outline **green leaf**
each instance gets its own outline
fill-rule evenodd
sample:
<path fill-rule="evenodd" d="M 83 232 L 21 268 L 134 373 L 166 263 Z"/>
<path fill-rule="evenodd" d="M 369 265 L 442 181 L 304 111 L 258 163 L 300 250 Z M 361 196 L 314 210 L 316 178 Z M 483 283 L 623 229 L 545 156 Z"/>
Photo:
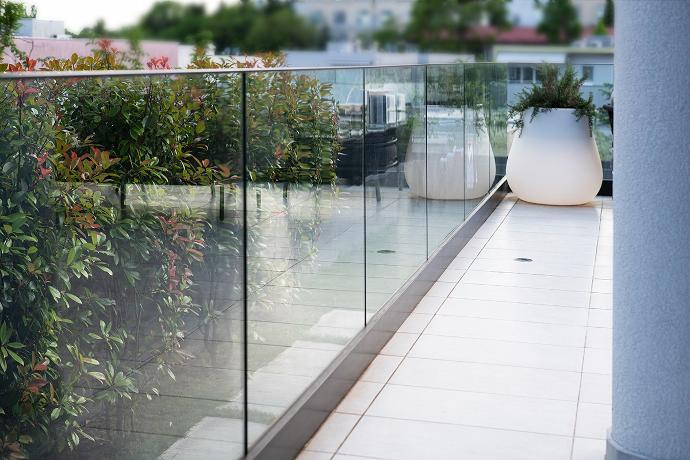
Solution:
<path fill-rule="evenodd" d="M 96 379 L 97 380 L 102 382 L 106 380 L 106 379 L 105 375 L 101 372 L 94 371 L 90 371 L 86 374 Z"/>
<path fill-rule="evenodd" d="M 100 364 L 98 360 L 85 356 L 82 355 L 80 359 L 81 359 L 82 362 L 89 364 L 95 365 L 99 365 Z"/>
<path fill-rule="evenodd" d="M 13 351 L 8 348 L 6 350 L 7 352 L 14 361 L 20 365 L 24 365 L 24 362 L 22 358 Z"/>
<path fill-rule="evenodd" d="M 65 291 L 64 296 L 70 299 L 79 304 L 82 304 L 82 300 L 78 297 L 75 295 L 71 293 L 66 292 Z"/>
<path fill-rule="evenodd" d="M 102 271 L 110 275 L 111 276 L 113 276 L 113 272 L 108 267 L 100 265 L 97 265 L 97 269 L 98 268 Z"/>
<path fill-rule="evenodd" d="M 55 300 L 57 300 L 61 298 L 61 294 L 59 290 L 52 286 L 48 286 L 48 288 L 51 294 Z"/>
<path fill-rule="evenodd" d="M 34 440 L 32 440 L 31 436 L 25 435 L 20 435 L 18 439 L 21 444 L 29 444 Z"/>
<path fill-rule="evenodd" d="M 76 251 L 77 253 L 76 247 L 72 247 L 69 252 L 67 258 L 67 265 L 71 265 L 74 260 L 76 256 Z"/>

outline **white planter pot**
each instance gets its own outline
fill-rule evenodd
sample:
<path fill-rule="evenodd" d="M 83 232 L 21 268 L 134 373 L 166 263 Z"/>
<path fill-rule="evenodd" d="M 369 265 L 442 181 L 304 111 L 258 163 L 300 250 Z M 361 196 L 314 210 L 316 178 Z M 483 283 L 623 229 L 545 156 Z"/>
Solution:
<path fill-rule="evenodd" d="M 424 136 L 414 137 L 409 144 L 405 162 L 405 177 L 413 195 L 424 198 L 444 200 L 457 200 L 481 198 L 486 194 L 494 183 L 496 171 L 496 162 L 489 138 L 485 127 L 475 128 L 475 114 L 467 109 L 465 119 L 465 135 L 454 136 L 449 133 L 432 133 L 426 143 Z"/>
<path fill-rule="evenodd" d="M 601 162 L 595 140 L 591 135 L 587 118 L 576 120 L 573 109 L 553 109 L 548 112 L 540 112 L 530 123 L 531 109 L 524 114 L 525 123 L 521 133 L 515 134 L 508 158 L 507 167 L 507 180 L 513 192 L 522 200 L 538 204 L 557 205 L 577 205 L 587 203 L 595 197 L 602 184 L 603 175 Z"/>

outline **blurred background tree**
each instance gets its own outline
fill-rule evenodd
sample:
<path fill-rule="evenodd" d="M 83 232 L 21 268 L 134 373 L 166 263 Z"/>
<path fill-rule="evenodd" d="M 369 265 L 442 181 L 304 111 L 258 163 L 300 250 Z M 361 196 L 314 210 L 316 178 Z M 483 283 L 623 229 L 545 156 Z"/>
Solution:
<path fill-rule="evenodd" d="M 408 41 L 415 44 L 422 50 L 427 51 L 450 52 L 471 52 L 478 54 L 482 52 L 487 44 L 492 41 L 491 35 L 474 35 L 469 33 L 473 28 L 485 24 L 492 26 L 499 30 L 511 28 L 506 6 L 506 0 L 416 0 L 412 10 L 411 19 L 406 31 L 405 36 Z"/>
<path fill-rule="evenodd" d="M 5 50 L 9 48 L 14 55 L 18 56 L 21 54 L 14 44 L 13 35 L 18 28 L 20 19 L 31 16 L 35 18 L 36 12 L 35 7 L 32 6 L 31 13 L 27 13 L 25 6 L 19 2 L 4 0 L 0 0 L 0 57 L 4 54 Z"/>
<path fill-rule="evenodd" d="M 291 3 L 271 0 L 260 6 L 249 0 L 242 0 L 236 4 L 228 5 L 223 4 L 213 13 L 207 13 L 203 5 L 188 5 L 180 4 L 173 0 L 163 0 L 155 3 L 136 25 L 115 31 L 108 31 L 101 20 L 93 27 L 83 29 L 77 36 L 89 38 L 108 36 L 126 38 L 172 40 L 203 47 L 211 42 L 219 53 L 231 52 L 250 53 L 275 51 L 287 49 L 323 48 L 327 40 L 327 32 L 316 28 L 295 13 Z"/>
<path fill-rule="evenodd" d="M 393 17 L 387 19 L 381 27 L 372 34 L 373 41 L 381 48 L 390 51 L 400 51 L 405 48 L 406 45 L 402 29 Z"/>
<path fill-rule="evenodd" d="M 535 4 L 542 9 L 543 13 L 542 19 L 537 28 L 538 32 L 545 34 L 551 44 L 567 44 L 580 37 L 582 31 L 582 27 L 578 18 L 578 14 L 576 9 L 570 0 L 535 0 Z"/>
<path fill-rule="evenodd" d="M 603 22 L 606 27 L 614 27 L 614 4 L 613 0 L 606 0 L 606 3 L 602 19 Z"/>

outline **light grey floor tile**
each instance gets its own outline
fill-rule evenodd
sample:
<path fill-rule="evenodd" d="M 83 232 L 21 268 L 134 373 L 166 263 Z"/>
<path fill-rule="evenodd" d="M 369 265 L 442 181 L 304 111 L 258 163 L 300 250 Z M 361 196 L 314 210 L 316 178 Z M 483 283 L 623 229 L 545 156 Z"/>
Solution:
<path fill-rule="evenodd" d="M 404 359 L 390 380 L 391 384 L 415 386 L 497 394 L 577 401 L 580 384 L 580 373 L 574 372 L 548 370 L 480 363 L 452 362 L 430 359 L 408 358 Z"/>
<path fill-rule="evenodd" d="M 583 308 L 559 307 L 521 303 L 466 299 L 448 298 L 437 312 L 438 315 L 464 316 L 481 318 L 531 322 L 570 325 L 585 326 L 587 322 L 587 310 Z"/>
<path fill-rule="evenodd" d="M 444 297 L 443 298 L 448 296 L 453 289 L 455 287 L 456 283 L 438 281 L 438 282 L 434 283 L 430 290 L 427 292 L 426 296 Z"/>
<path fill-rule="evenodd" d="M 341 454 L 362 455 L 391 460 L 450 459 L 494 460 L 532 460 L 536 459 L 569 460 L 571 439 L 565 437 L 464 426 L 432 423 L 418 421 L 389 419 L 365 416 L 353 431 L 340 450 Z"/>
<path fill-rule="evenodd" d="M 391 338 L 381 351 L 380 354 L 384 355 L 401 356 L 405 356 L 410 350 L 420 335 L 416 333 L 411 333 L 397 332 Z"/>
<path fill-rule="evenodd" d="M 585 342 L 585 328 L 578 326 L 547 324 L 465 317 L 439 316 L 433 318 L 425 331 L 426 334 L 434 335 L 499 340 L 497 341 L 505 341 L 578 347 L 583 347 Z"/>
<path fill-rule="evenodd" d="M 586 348 L 583 363 L 583 372 L 597 373 L 602 374 L 611 374 L 612 362 L 611 350 L 594 348 Z"/>
<path fill-rule="evenodd" d="M 540 275 L 513 273 L 491 272 L 487 272 L 475 270 L 469 270 L 462 279 L 463 283 L 481 284 L 530 288 L 564 290 L 589 292 L 592 281 L 591 277 L 571 277 Z"/>
<path fill-rule="evenodd" d="M 361 381 L 381 383 L 386 383 L 402 360 L 402 357 L 393 356 L 379 355 L 372 362 L 360 378 Z"/>
<path fill-rule="evenodd" d="M 612 293 L 593 293 L 591 294 L 590 305 L 591 308 L 606 309 L 612 309 Z"/>
<path fill-rule="evenodd" d="M 578 438 L 574 438 L 572 460 L 604 460 L 606 448 L 606 441 L 598 439 Z"/>
<path fill-rule="evenodd" d="M 608 405 L 612 404 L 612 382 L 611 375 L 601 374 L 583 373 L 582 378 L 580 394 L 580 401 L 585 403 L 608 404 Z"/>
<path fill-rule="evenodd" d="M 588 326 L 593 327 L 612 328 L 612 310 L 600 309 L 589 309 L 588 315 Z"/>
<path fill-rule="evenodd" d="M 455 283 L 459 281 L 467 271 L 463 269 L 451 269 L 449 268 L 440 276 L 438 280 L 442 282 L 446 282 Z"/>
<path fill-rule="evenodd" d="M 457 257 L 449 264 L 448 269 L 457 270 L 465 270 L 470 267 L 475 258 L 469 258 Z"/>
<path fill-rule="evenodd" d="M 540 250 L 534 250 L 494 248 L 484 248 L 477 257 L 484 259 L 491 259 L 505 261 L 511 261 L 517 258 L 529 258 L 536 262 L 554 264 L 571 263 L 577 265 L 584 265 L 593 266 L 595 261 L 595 252 L 574 252 L 567 254 L 562 254 Z"/>
<path fill-rule="evenodd" d="M 587 308 L 587 303 L 589 299 L 589 293 L 585 292 L 567 291 L 561 290 L 506 286 L 496 286 L 476 284 L 471 284 L 463 278 L 457 285 L 450 294 L 450 297 L 472 299 L 528 303 L 535 304 L 559 306 Z"/>
<path fill-rule="evenodd" d="M 590 348 L 594 348 L 611 349 L 612 345 L 612 329 L 606 328 L 602 328 L 588 327 L 587 330 L 586 346 Z"/>
<path fill-rule="evenodd" d="M 510 396 L 394 385 L 389 384 L 381 391 L 365 415 L 476 426 L 568 436 L 572 434 L 575 421 L 576 402 Z"/>
<path fill-rule="evenodd" d="M 594 277 L 598 279 L 611 280 L 612 280 L 613 276 L 613 270 L 611 266 L 595 266 L 594 273 Z"/>
<path fill-rule="evenodd" d="M 413 313 L 430 314 L 435 314 L 438 310 L 441 305 L 444 301 L 444 297 L 429 296 L 425 296 L 418 304 Z"/>
<path fill-rule="evenodd" d="M 297 456 L 295 460 L 329 460 L 333 457 L 333 453 L 328 453 L 304 450 Z"/>
<path fill-rule="evenodd" d="M 354 414 L 363 414 L 383 387 L 383 383 L 379 383 L 363 381 L 358 381 L 352 388 L 341 402 L 336 409 L 336 412 L 340 412 Z"/>
<path fill-rule="evenodd" d="M 339 454 L 335 454 L 337 455 L 333 456 L 332 460 L 370 460 L 374 457 L 367 457 L 351 455 Z"/>
<path fill-rule="evenodd" d="M 478 339 L 442 336 L 422 335 L 410 351 L 408 356 L 414 357 L 485 363 L 570 371 L 581 371 L 582 365 L 584 348 L 570 347 Z"/>
<path fill-rule="evenodd" d="M 398 332 L 411 333 L 419 334 L 425 329 L 433 317 L 433 314 L 415 313 L 411 313 L 398 330 Z"/>
<path fill-rule="evenodd" d="M 341 413 L 335 412 L 330 415 L 323 424 L 318 431 L 306 445 L 306 449 L 321 452 L 336 452 L 339 447 L 348 435 L 359 419 L 359 415 Z"/>
<path fill-rule="evenodd" d="M 471 266 L 471 269 L 475 270 L 531 274 L 561 276 L 588 277 L 592 275 L 592 267 L 584 265 L 574 265 L 566 263 L 557 264 L 553 263 L 533 262 L 522 262 L 513 260 L 509 261 L 489 259 L 476 259 Z"/>
<path fill-rule="evenodd" d="M 598 292 L 604 294 L 611 294 L 613 291 L 613 280 L 605 280 L 594 278 L 594 282 L 592 284 L 592 292 Z"/>
<path fill-rule="evenodd" d="M 577 421 L 575 433 L 575 437 L 580 437 L 600 439 L 606 439 L 607 431 L 611 425 L 612 414 L 610 405 L 599 404 L 595 404 L 580 402 L 577 414 Z"/>

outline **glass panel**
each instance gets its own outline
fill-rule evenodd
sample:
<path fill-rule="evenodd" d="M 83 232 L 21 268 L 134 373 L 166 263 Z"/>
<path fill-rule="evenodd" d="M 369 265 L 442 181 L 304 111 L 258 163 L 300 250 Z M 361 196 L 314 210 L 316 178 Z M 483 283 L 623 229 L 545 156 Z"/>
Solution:
<path fill-rule="evenodd" d="M 591 68 L 591 79 L 585 82 L 583 86 L 583 92 L 586 98 L 591 92 L 594 103 L 597 108 L 597 115 L 594 120 L 593 127 L 593 131 L 602 163 L 605 182 L 613 180 L 613 144 L 612 121 L 605 107 L 612 103 L 613 93 L 613 65 L 605 64 L 582 66 Z"/>
<path fill-rule="evenodd" d="M 365 70 L 365 88 L 367 104 L 367 115 L 365 145 L 366 247 L 367 305 L 367 316 L 371 318 L 427 258 L 426 179 L 425 67 L 391 67 Z"/>
<path fill-rule="evenodd" d="M 465 212 L 465 217 L 471 214 L 487 193 L 493 184 L 496 176 L 496 160 L 490 137 L 491 126 L 490 97 L 493 65 L 489 64 L 465 64 L 465 71 Z"/>
<path fill-rule="evenodd" d="M 464 178 L 464 75 L 463 64 L 427 66 L 427 180 L 426 189 L 428 221 L 429 254 L 437 249 L 441 242 L 455 230 L 464 220 L 464 201 L 465 195 Z"/>
<path fill-rule="evenodd" d="M 248 275 L 248 412 L 250 444 L 294 402 L 364 325 L 364 208 L 362 181 L 363 89 L 361 68 L 333 71 L 297 72 L 255 72 L 247 75 L 248 157 Z"/>
<path fill-rule="evenodd" d="M 496 169 L 493 184 L 496 184 L 499 180 L 505 176 L 508 152 L 508 128 L 507 119 L 508 115 L 507 92 L 507 68 L 506 64 L 490 64 L 490 71 L 488 75 L 489 79 L 487 83 L 488 89 L 486 107 L 486 112 L 488 133 L 495 161 Z"/>
<path fill-rule="evenodd" d="M 2 81 L 0 161 L 0 270 L 4 284 L 0 300 L 3 333 L 8 330 L 13 342 L 23 343 L 8 373 L 2 373 L 3 430 L 34 438 L 27 448 L 32 457 L 44 458 L 62 450 L 61 458 L 106 458 L 135 459 L 182 456 L 238 458 L 243 455 L 244 410 L 237 397 L 242 394 L 243 350 L 240 334 L 232 344 L 215 342 L 217 327 L 207 327 L 215 317 L 231 318 L 222 327 L 237 327 L 242 318 L 242 172 L 236 139 L 240 128 L 238 79 L 235 75 L 182 77 L 54 79 Z M 29 420 L 21 387 L 7 381 L 14 372 L 23 372 L 33 382 Z M 21 360 L 30 367 L 16 367 Z"/>

